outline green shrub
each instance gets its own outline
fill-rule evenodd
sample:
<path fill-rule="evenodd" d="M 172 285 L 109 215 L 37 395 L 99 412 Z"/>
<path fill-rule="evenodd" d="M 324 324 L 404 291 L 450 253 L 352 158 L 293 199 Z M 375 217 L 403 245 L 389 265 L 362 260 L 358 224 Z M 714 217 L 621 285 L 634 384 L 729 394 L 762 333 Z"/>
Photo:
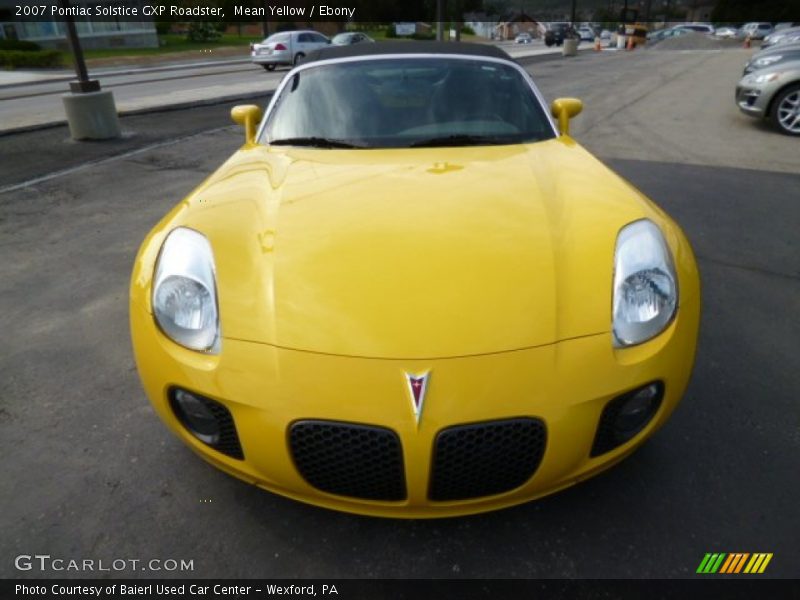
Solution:
<path fill-rule="evenodd" d="M 475 32 L 473 28 L 467 25 L 463 25 L 461 29 L 461 33 L 463 34 L 470 35 L 475 35 Z"/>
<path fill-rule="evenodd" d="M 222 35 L 214 23 L 208 22 L 191 22 L 187 34 L 188 41 L 195 42 L 213 42 L 218 40 Z"/>
<path fill-rule="evenodd" d="M 0 51 L 8 50 L 9 51 L 37 51 L 42 49 L 38 44 L 29 41 L 19 40 L 2 39 L 0 42 Z"/>
<path fill-rule="evenodd" d="M 0 67 L 5 68 L 31 68 L 54 67 L 61 66 L 62 62 L 62 56 L 60 52 L 56 50 L 24 51 L 14 50 L 0 50 Z"/>
<path fill-rule="evenodd" d="M 417 32 L 410 36 L 410 37 L 415 40 L 431 41 L 436 39 L 435 33 L 431 32 L 427 33 L 423 32 Z"/>

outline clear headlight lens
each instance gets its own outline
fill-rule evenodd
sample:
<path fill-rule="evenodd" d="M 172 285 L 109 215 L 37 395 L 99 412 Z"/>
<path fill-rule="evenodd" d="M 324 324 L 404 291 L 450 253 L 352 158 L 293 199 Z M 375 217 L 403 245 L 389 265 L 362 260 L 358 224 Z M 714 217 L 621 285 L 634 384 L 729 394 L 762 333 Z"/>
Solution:
<path fill-rule="evenodd" d="M 152 302 L 155 319 L 164 333 L 174 341 L 190 349 L 208 352 L 218 352 L 219 332 L 219 322 L 216 293 L 214 260 L 210 244 L 203 235 L 191 229 L 180 227 L 170 232 L 163 245 L 157 263 L 154 280 Z"/>
<path fill-rule="evenodd" d="M 767 57 L 759 58 L 753 62 L 753 66 L 758 67 L 764 67 L 782 59 L 782 55 L 772 55 Z"/>
<path fill-rule="evenodd" d="M 663 331 L 671 321 L 676 311 L 678 300 L 677 280 L 670 251 L 659 228 L 649 220 L 641 220 L 628 225 L 620 231 L 616 242 L 613 293 L 612 326 L 615 347 L 623 347 L 641 343 L 654 337 Z"/>

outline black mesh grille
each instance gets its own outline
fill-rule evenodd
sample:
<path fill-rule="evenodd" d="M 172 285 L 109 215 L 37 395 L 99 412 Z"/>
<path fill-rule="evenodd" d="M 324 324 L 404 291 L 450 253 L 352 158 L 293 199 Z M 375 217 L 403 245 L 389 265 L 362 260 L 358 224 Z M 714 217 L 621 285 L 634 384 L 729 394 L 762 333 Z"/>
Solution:
<path fill-rule="evenodd" d="M 438 432 L 434 445 L 432 475 L 429 496 L 434 501 L 460 500 L 502 493 L 520 486 L 533 476 L 539 465 L 546 446 L 546 428 L 541 420 L 529 418 L 517 418 L 451 427 Z"/>
<path fill-rule="evenodd" d="M 631 439 L 648 424 L 658 410 L 663 396 L 664 387 L 662 383 L 656 382 L 658 389 L 658 395 L 654 402 L 652 413 L 648 419 L 636 430 L 622 434 L 618 432 L 615 423 L 624 404 L 642 388 L 630 392 L 612 399 L 604 408 L 599 421 L 590 456 L 595 457 L 610 451 Z"/>
<path fill-rule="evenodd" d="M 233 418 L 229 410 L 225 406 L 218 402 L 194 393 L 191 394 L 203 403 L 213 415 L 219 427 L 219 437 L 217 441 L 213 443 L 204 442 L 209 446 L 226 455 L 236 459 L 243 459 L 244 457 L 241 445 L 238 436 Z M 177 407 L 177 403 L 174 397 L 175 390 L 173 389 L 170 394 L 170 403 L 178 419 L 185 423 L 181 410 Z M 192 427 L 187 427 L 190 431 Z"/>
<path fill-rule="evenodd" d="M 401 444 L 397 435 L 388 429 L 378 427 L 327 421 L 298 421 L 290 427 L 290 448 L 297 469 L 309 484 L 320 490 L 334 494 L 373 500 L 395 501 L 405 499 L 406 493 Z"/>

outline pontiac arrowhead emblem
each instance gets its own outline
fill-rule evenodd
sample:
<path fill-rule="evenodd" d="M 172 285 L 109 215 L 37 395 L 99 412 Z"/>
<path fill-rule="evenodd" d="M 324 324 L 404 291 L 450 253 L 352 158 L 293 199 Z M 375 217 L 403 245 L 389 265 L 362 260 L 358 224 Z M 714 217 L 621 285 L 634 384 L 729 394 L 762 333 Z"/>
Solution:
<path fill-rule="evenodd" d="M 431 372 L 426 372 L 420 375 L 413 375 L 406 372 L 406 378 L 412 402 L 412 406 L 417 423 L 419 422 L 422 411 L 429 378 Z"/>

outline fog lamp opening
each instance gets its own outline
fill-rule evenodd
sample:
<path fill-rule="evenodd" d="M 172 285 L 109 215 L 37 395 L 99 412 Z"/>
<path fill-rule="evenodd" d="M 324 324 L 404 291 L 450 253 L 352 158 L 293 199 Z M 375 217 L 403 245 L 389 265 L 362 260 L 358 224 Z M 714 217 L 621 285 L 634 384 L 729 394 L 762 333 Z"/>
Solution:
<path fill-rule="evenodd" d="M 217 420 L 204 399 L 184 390 L 174 389 L 171 395 L 171 402 L 173 410 L 178 418 L 188 431 L 201 441 L 212 446 L 218 444 L 220 437 L 220 428 Z"/>
<path fill-rule="evenodd" d="M 653 382 L 624 394 L 616 397 L 607 403 L 602 412 L 591 453 L 592 457 L 601 455 L 631 440 L 649 424 L 657 413 L 664 395 L 664 384 L 660 382 Z"/>
<path fill-rule="evenodd" d="M 657 384 L 651 384 L 629 395 L 621 407 L 615 421 L 614 426 L 615 431 L 620 438 L 630 439 L 644 427 L 653 416 L 658 405 L 659 391 Z"/>

